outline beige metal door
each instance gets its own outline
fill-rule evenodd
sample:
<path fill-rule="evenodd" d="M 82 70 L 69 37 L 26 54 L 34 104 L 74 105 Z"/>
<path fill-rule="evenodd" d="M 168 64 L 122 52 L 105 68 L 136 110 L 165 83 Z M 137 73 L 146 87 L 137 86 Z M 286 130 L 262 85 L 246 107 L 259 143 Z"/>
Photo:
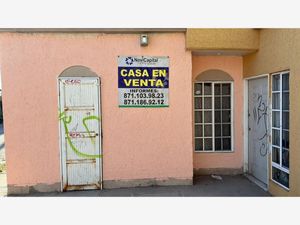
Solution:
<path fill-rule="evenodd" d="M 61 165 L 62 171 L 62 190 L 68 190 L 97 189 L 101 188 L 102 175 L 101 166 L 101 137 L 100 96 L 100 82 L 98 77 L 65 77 L 63 78 L 59 78 L 59 98 L 60 112 L 59 116 L 60 124 Z"/>

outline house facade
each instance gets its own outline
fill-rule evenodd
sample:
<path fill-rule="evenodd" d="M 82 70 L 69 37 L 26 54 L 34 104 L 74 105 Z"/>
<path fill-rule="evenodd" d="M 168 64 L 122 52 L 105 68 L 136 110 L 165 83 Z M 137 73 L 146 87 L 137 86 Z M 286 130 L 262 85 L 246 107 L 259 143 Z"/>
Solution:
<path fill-rule="evenodd" d="M 147 29 L 41 30 L 17 30 L 0 31 L 0 68 L 2 79 L 2 93 L 7 172 L 8 194 L 23 194 L 35 191 L 42 192 L 113 188 L 158 185 L 192 185 L 194 176 L 205 174 L 245 174 L 254 182 L 275 196 L 300 196 L 300 154 L 297 150 L 298 142 L 298 112 L 300 108 L 297 98 L 300 81 L 297 74 L 300 69 L 298 62 L 300 51 L 300 30 L 296 29 Z"/>

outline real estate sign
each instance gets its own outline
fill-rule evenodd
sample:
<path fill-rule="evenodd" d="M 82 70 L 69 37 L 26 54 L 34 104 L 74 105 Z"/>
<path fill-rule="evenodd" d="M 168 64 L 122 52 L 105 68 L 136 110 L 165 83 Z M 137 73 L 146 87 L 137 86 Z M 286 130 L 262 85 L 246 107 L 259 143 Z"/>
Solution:
<path fill-rule="evenodd" d="M 169 85 L 169 57 L 141 56 L 118 56 L 118 79 L 119 101 L 119 107 L 168 107 L 169 105 L 168 99 Z"/>

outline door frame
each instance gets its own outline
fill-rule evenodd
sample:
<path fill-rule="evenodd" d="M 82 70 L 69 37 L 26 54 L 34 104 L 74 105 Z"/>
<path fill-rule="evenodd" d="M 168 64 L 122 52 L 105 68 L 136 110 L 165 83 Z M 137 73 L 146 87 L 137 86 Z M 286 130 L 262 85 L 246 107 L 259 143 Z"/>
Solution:
<path fill-rule="evenodd" d="M 270 74 L 260 74 L 262 75 L 253 76 L 248 78 L 244 78 L 244 155 L 243 172 L 247 174 L 248 174 L 249 168 L 249 155 L 248 146 L 249 142 L 248 137 L 249 134 L 248 129 L 249 124 L 248 123 L 248 109 L 249 111 L 248 104 L 248 97 L 249 85 L 249 81 L 261 78 L 267 78 L 268 88 L 267 86 L 267 91 L 268 95 L 267 96 L 268 102 L 268 106 L 271 110 L 270 94 L 269 92 L 270 86 Z M 269 130 L 268 137 L 268 141 L 269 147 L 268 145 L 267 164 L 267 189 L 269 189 L 270 171 L 270 167 L 269 169 L 270 163 L 270 152 L 271 150 L 270 145 L 271 147 L 270 138 L 270 129 Z M 268 112 L 268 128 L 270 128 L 271 114 L 270 110 Z"/>
<path fill-rule="evenodd" d="M 100 190 L 104 189 L 103 188 L 103 141 L 102 123 L 103 123 L 101 99 L 101 78 L 98 76 L 61 76 L 57 77 L 57 93 L 58 93 L 57 97 L 58 103 L 58 114 L 59 116 L 60 102 L 60 94 L 61 96 L 60 90 L 60 86 L 61 78 L 73 78 L 77 79 L 86 78 L 93 78 L 97 79 L 97 88 L 99 113 L 100 121 L 102 121 L 98 124 L 99 128 L 99 153 L 102 157 L 99 158 L 100 162 L 99 161 L 100 167 L 99 165 L 100 183 Z M 58 121 L 59 147 L 59 152 L 60 164 L 59 162 L 60 168 L 60 183 L 61 183 L 60 187 L 60 191 L 63 192 L 64 191 L 63 170 L 63 152 L 61 137 L 62 139 L 62 133 L 60 121 Z"/>

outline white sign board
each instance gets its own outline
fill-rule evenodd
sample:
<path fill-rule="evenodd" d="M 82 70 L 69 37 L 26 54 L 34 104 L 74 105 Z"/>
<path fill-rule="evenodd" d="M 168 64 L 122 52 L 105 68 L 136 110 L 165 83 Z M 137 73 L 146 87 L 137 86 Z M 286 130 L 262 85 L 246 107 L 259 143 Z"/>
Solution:
<path fill-rule="evenodd" d="M 140 56 L 118 56 L 118 79 L 119 101 L 119 107 L 168 107 L 169 105 L 168 99 L 169 89 L 169 57 Z"/>

